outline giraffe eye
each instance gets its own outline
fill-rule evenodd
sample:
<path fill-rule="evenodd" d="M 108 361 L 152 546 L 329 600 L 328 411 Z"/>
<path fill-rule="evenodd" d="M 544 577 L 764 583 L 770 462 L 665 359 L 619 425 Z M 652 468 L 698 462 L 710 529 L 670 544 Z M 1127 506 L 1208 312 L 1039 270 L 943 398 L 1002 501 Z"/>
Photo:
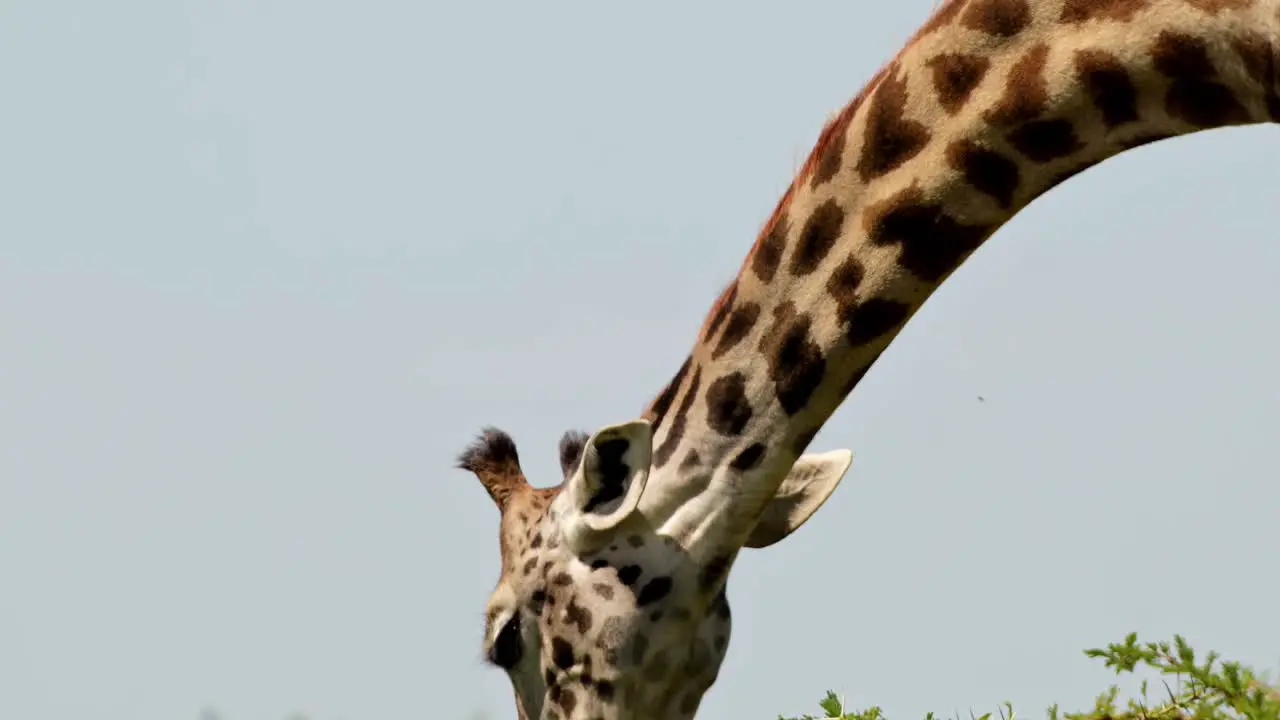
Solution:
<path fill-rule="evenodd" d="M 514 612 L 504 624 L 489 648 L 487 653 L 489 661 L 495 665 L 508 671 L 521 661 L 523 653 L 519 614 Z"/>

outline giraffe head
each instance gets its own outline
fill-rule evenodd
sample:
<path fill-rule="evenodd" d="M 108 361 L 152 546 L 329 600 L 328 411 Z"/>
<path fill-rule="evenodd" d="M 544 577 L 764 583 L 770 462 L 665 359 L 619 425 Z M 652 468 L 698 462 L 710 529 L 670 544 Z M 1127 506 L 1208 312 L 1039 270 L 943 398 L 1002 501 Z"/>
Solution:
<path fill-rule="evenodd" d="M 646 493 L 671 492 L 649 482 L 652 450 L 651 425 L 643 420 L 603 428 L 594 434 L 567 432 L 560 444 L 562 484 L 540 490 L 529 485 L 520 467 L 515 443 L 503 432 L 489 428 L 460 457 L 459 466 L 476 474 L 499 508 L 502 572 L 486 606 L 483 647 L 486 660 L 507 672 L 514 689 L 519 716 L 524 720 L 590 718 L 615 720 L 692 717 L 704 693 L 714 682 L 727 648 L 731 621 L 724 580 L 738 548 L 724 549 L 705 559 L 692 552 L 698 523 L 670 522 L 687 503 L 643 501 Z M 776 543 L 802 525 L 835 489 L 852 461 L 848 450 L 800 457 L 745 538 L 744 546 L 758 548 Z M 670 507 L 658 517 L 651 507 Z"/>

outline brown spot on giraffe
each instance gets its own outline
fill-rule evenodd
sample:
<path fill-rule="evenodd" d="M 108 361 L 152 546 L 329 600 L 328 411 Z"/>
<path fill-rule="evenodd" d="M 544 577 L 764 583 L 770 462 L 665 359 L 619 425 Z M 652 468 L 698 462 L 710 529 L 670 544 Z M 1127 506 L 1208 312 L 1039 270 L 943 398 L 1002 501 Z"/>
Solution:
<path fill-rule="evenodd" d="M 766 359 L 769 377 L 774 383 L 777 400 L 787 414 L 793 415 L 805 408 L 823 379 L 826 369 L 826 361 L 821 349 L 811 336 L 811 318 L 806 314 L 796 312 L 794 303 L 787 301 L 774 309 L 772 324 L 761 339 L 759 350 Z"/>
<path fill-rule="evenodd" d="M 1260 33 L 1248 32 L 1233 40 L 1232 45 L 1250 77 L 1258 84 L 1266 103 L 1267 111 L 1272 121 L 1280 122 L 1280 60 L 1268 39 Z"/>
<path fill-rule="evenodd" d="M 625 565 L 617 569 L 616 575 L 621 583 L 629 587 L 634 586 L 642 573 L 642 569 L 637 565 Z"/>
<path fill-rule="evenodd" d="M 656 398 L 645 413 L 651 423 L 655 433 L 662 424 L 680 386 L 692 363 L 692 355 L 689 355 L 684 361 L 671 381 Z"/>
<path fill-rule="evenodd" d="M 561 689 L 557 687 L 552 699 L 566 714 L 571 714 L 576 707 L 577 701 L 576 696 L 572 690 L 568 688 Z"/>
<path fill-rule="evenodd" d="M 685 415 L 681 414 L 674 418 L 671 423 L 670 428 L 661 444 L 654 451 L 652 460 L 654 469 L 659 469 L 665 466 L 684 437 L 687 421 Z"/>
<path fill-rule="evenodd" d="M 1209 55 L 1208 47 L 1203 40 L 1194 36 L 1170 31 L 1162 31 L 1152 48 L 1152 60 L 1156 69 L 1173 81 L 1199 80 L 1201 81 L 1213 79 L 1218 73 Z"/>
<path fill-rule="evenodd" d="M 774 219 L 768 232 L 764 233 L 752 253 L 751 260 L 751 266 L 754 273 L 760 281 L 767 284 L 771 282 L 781 262 L 782 256 L 786 246 L 786 238 L 789 228 L 788 215 L 784 212 Z"/>
<path fill-rule="evenodd" d="M 686 472 L 701 465 L 701 458 L 695 449 L 690 449 L 681 462 L 680 469 L 682 472 Z"/>
<path fill-rule="evenodd" d="M 862 263 L 854 256 L 850 255 L 831 273 L 825 288 L 836 304 L 837 311 L 841 313 L 854 307 L 858 300 L 858 290 L 865 276 L 865 269 Z"/>
<path fill-rule="evenodd" d="M 830 181 L 841 169 L 848 127 L 853 118 L 853 112 L 843 114 L 837 118 L 838 124 L 833 125 L 830 131 L 832 140 L 824 146 L 818 158 L 810 181 L 813 188 Z"/>
<path fill-rule="evenodd" d="M 952 142 L 947 149 L 947 160 L 951 167 L 961 173 L 967 183 L 993 199 L 1004 209 L 1012 207 L 1014 195 L 1020 184 L 1020 172 L 1016 163 L 994 150 L 982 146 L 971 140 L 963 139 Z"/>
<path fill-rule="evenodd" d="M 551 641 L 552 660 L 556 666 L 562 670 L 566 670 L 570 668 L 574 665 L 574 652 L 572 644 L 563 638 L 558 636 L 554 636 Z"/>
<path fill-rule="evenodd" d="M 1271 44 L 1267 37 L 1258 32 L 1247 32 L 1233 39 L 1231 45 L 1241 61 L 1250 77 L 1265 91 L 1271 88 L 1277 80 L 1277 57 L 1273 53 Z"/>
<path fill-rule="evenodd" d="M 870 208 L 865 220 L 868 239 L 875 245 L 896 245 L 900 246 L 899 265 L 923 280 L 938 283 L 966 257 L 980 245 L 992 228 L 987 226 L 962 223 L 951 216 L 940 204 L 925 200 L 922 192 L 917 185 L 912 185 Z"/>
<path fill-rule="evenodd" d="M 1093 104 L 1099 111 L 1107 128 L 1113 129 L 1138 121 L 1138 89 L 1120 59 L 1112 53 L 1099 50 L 1081 50 L 1074 55 L 1074 66 L 1080 82 Z"/>
<path fill-rule="evenodd" d="M 706 394 L 707 412 L 707 421 L 711 428 L 722 435 L 731 436 L 740 435 L 747 426 L 753 415 L 751 405 L 746 396 L 746 376 L 739 371 L 718 378 L 709 386 Z"/>
<path fill-rule="evenodd" d="M 954 115 L 965 105 L 974 90 L 985 76 L 990 66 L 990 60 L 983 56 L 961 53 L 942 53 L 930 59 L 927 64 L 932 74 L 932 81 L 938 102 L 947 113 Z"/>
<path fill-rule="evenodd" d="M 730 467 L 739 472 L 745 472 L 753 469 L 758 466 L 765 453 L 765 446 L 760 443 L 753 443 L 738 453 L 730 463 Z"/>
<path fill-rule="evenodd" d="M 1065 23 L 1082 23 L 1093 20 L 1109 20 L 1125 22 L 1129 21 L 1139 12 L 1149 6 L 1149 0 L 1066 0 L 1060 19 Z"/>
<path fill-rule="evenodd" d="M 664 650 L 657 650 L 649 659 L 644 669 L 643 674 L 645 679 L 652 683 L 656 683 L 663 680 L 671 665 L 668 659 L 668 653 Z"/>
<path fill-rule="evenodd" d="M 654 604 L 670 593 L 673 585 L 672 578 L 665 576 L 654 578 L 645 584 L 641 589 L 637 595 L 637 605 L 642 607 Z"/>
<path fill-rule="evenodd" d="M 893 68 L 884 74 L 871 99 L 863 129 L 864 141 L 859 161 L 856 168 L 863 181 L 868 181 L 884 175 L 897 168 L 918 154 L 930 140 L 931 134 L 925 125 L 906 117 L 904 113 L 907 99 L 907 85 L 905 77 L 894 64 Z"/>
<path fill-rule="evenodd" d="M 821 263 L 839 239 L 845 217 L 844 211 L 838 203 L 833 200 L 828 200 L 815 209 L 806 221 L 795 244 L 789 268 L 792 275 L 803 276 L 812 273 Z"/>
<path fill-rule="evenodd" d="M 1016 127 L 1039 119 L 1044 113 L 1049 99 L 1044 74 L 1049 48 L 1045 43 L 1038 43 L 1021 56 L 1013 65 L 1005 76 L 1005 88 L 1001 99 L 984 114 L 985 119 L 994 126 L 1007 129 Z"/>
<path fill-rule="evenodd" d="M 1083 146 L 1076 135 L 1071 121 L 1063 118 L 1044 118 L 1049 98 L 1044 73 L 1049 49 L 1047 44 L 1039 42 L 1014 63 L 1006 78 L 1005 91 L 999 102 L 985 113 L 984 118 L 994 126 L 1007 129 L 1006 140 L 1025 157 L 1037 163 L 1049 162 L 1077 152 Z"/>
<path fill-rule="evenodd" d="M 730 313 L 721 335 L 712 352 L 712 360 L 716 360 L 739 345 L 748 335 L 757 321 L 760 314 L 761 308 L 757 303 L 745 302 L 735 307 Z"/>
<path fill-rule="evenodd" d="M 728 573 L 731 564 L 732 558 L 727 555 L 719 555 L 707 563 L 700 573 L 699 584 L 702 590 L 708 593 L 719 588 Z"/>
<path fill-rule="evenodd" d="M 834 301 L 836 314 L 841 320 L 848 343 L 856 348 L 873 341 L 903 323 L 909 314 L 909 309 L 905 304 L 892 300 L 860 297 L 859 290 L 865 275 L 865 269 L 856 257 L 850 255 L 828 278 L 826 289 Z M 812 437 L 803 440 L 803 446 L 807 446 Z"/>
<path fill-rule="evenodd" d="M 1027 0 L 971 0 L 961 20 L 961 24 L 971 29 L 993 36 L 1006 39 L 1016 36 L 1031 23 L 1031 10 Z"/>
<path fill-rule="evenodd" d="M 1026 158 L 1039 163 L 1047 163 L 1073 155 L 1084 147 L 1083 143 L 1078 139 L 1071 121 L 1064 119 L 1048 119 L 1029 122 L 1009 132 L 1005 139 Z"/>
<path fill-rule="evenodd" d="M 652 461 L 655 467 L 662 467 L 668 462 L 681 441 L 687 425 L 687 415 L 698 393 L 701 380 L 701 369 L 699 366 L 693 373 L 666 436 L 663 441 L 654 452 Z"/>
<path fill-rule="evenodd" d="M 1201 38 L 1165 30 L 1158 37 L 1152 49 L 1152 60 L 1156 69 L 1172 81 L 1167 92 L 1165 106 L 1170 116 L 1199 127 L 1208 127 L 1246 122 L 1249 118 L 1248 113 L 1230 89 L 1216 81 L 1217 71 L 1210 57 L 1207 44 Z"/>
<path fill-rule="evenodd" d="M 738 290 L 738 284 L 736 280 L 727 286 L 715 303 L 713 311 L 710 315 L 702 335 L 704 342 L 710 341 L 726 318 L 734 303 Z"/>
<path fill-rule="evenodd" d="M 564 618 L 566 623 L 576 627 L 579 633 L 584 634 L 588 632 L 592 626 L 593 621 L 593 617 L 590 610 L 579 604 L 576 599 L 571 597 L 565 609 L 565 613 Z"/>
<path fill-rule="evenodd" d="M 846 335 L 850 338 L 850 342 L 856 345 L 855 338 L 861 339 L 861 335 L 855 335 L 852 330 L 855 322 L 859 328 L 874 323 L 874 319 L 855 320 L 855 316 L 859 302 L 859 289 L 865 276 L 865 268 L 856 256 L 850 255 L 836 268 L 828 279 L 825 289 L 835 303 L 835 311 L 844 324 Z M 806 447 L 811 437 L 802 443 Z"/>
<path fill-rule="evenodd" d="M 872 297 L 861 301 L 853 308 L 842 316 L 847 341 L 851 346 L 858 347 L 870 343 L 901 326 L 907 319 L 911 311 L 910 305 L 893 299 Z"/>

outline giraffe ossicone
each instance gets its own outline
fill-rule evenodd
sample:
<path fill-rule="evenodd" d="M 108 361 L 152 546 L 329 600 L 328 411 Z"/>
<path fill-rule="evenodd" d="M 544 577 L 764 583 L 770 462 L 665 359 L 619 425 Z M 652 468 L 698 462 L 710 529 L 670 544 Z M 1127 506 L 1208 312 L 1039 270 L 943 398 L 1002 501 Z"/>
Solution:
<path fill-rule="evenodd" d="M 693 717 L 726 654 L 731 624 L 725 581 L 741 549 L 772 546 L 806 523 L 840 483 L 852 460 L 849 451 L 805 454 L 817 433 L 928 298 L 967 258 L 1021 209 L 1065 180 L 1131 148 L 1217 127 L 1280 122 L 1280 0 L 944 0 L 890 62 L 825 126 L 805 163 L 769 217 L 736 276 L 713 305 L 680 369 L 637 420 L 586 433 L 567 433 L 560 443 L 561 485 L 536 489 L 526 481 L 511 438 L 489 429 L 459 462 L 477 475 L 499 508 L 502 569 L 485 614 L 484 655 L 509 674 L 519 716 L 527 720 L 643 720 Z"/>

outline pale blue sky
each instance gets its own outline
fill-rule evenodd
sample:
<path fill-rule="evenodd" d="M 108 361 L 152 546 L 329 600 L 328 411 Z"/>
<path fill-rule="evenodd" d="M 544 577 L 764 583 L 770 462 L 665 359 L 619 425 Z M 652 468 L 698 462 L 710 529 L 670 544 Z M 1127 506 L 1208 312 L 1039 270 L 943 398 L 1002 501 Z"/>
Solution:
<path fill-rule="evenodd" d="M 678 366 L 708 305 L 731 275 L 822 124 L 926 17 L 934 2 L 608 3 L 65 0 L 3 3 L 0 16 L 0 454 L 0 718 L 11 720 L 175 720 L 214 705 L 230 720 L 278 720 L 299 709 L 320 720 L 511 717 L 507 680 L 479 662 L 481 608 L 498 570 L 495 509 L 472 477 L 451 468 L 454 455 L 484 423 L 512 431 L 531 477 L 553 480 L 560 433 L 633 418 Z M 814 450 L 848 447 L 857 455 L 846 482 L 812 522 L 781 545 L 743 557 L 729 582 L 736 623 L 728 661 L 704 705 L 705 718 L 766 718 L 810 708 L 829 686 L 907 720 L 925 711 L 985 711 L 1006 697 L 1036 717 L 1049 702 L 1086 703 L 1110 676 L 1079 652 L 1135 629 L 1154 637 L 1177 633 L 1261 667 L 1279 666 L 1280 455 L 1266 445 L 1280 436 L 1275 168 L 1280 166 L 1280 131 L 1260 126 L 1151 145 L 1069 181 L 1003 230 L 927 304 L 819 437 Z"/>

